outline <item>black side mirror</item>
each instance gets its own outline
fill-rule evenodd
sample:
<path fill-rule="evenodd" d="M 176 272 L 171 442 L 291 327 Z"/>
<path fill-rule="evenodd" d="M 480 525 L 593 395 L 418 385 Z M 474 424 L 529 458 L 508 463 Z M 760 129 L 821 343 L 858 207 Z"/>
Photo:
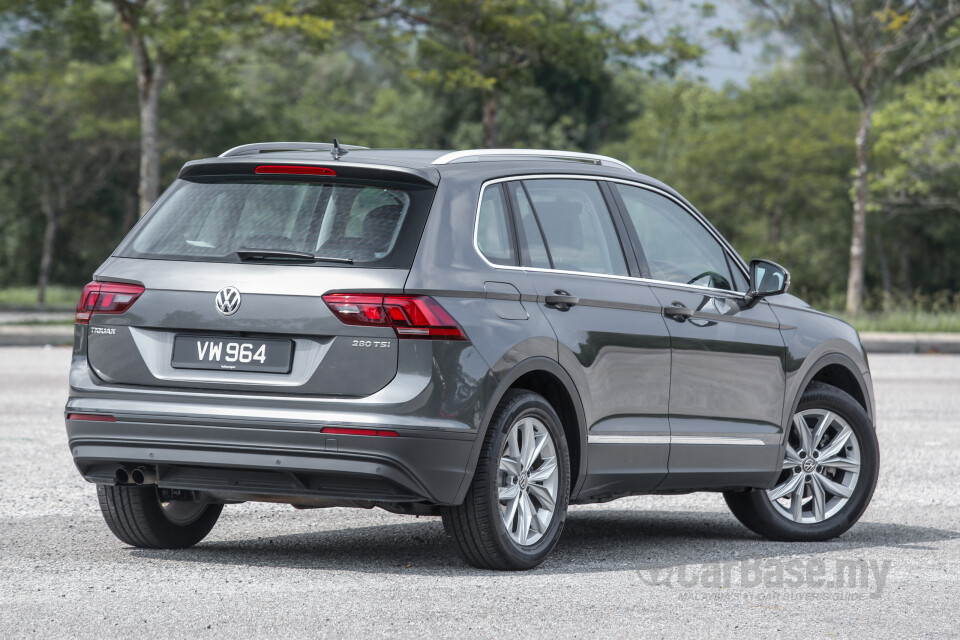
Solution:
<path fill-rule="evenodd" d="M 780 265 L 771 261 L 762 259 L 753 259 L 750 263 L 750 285 L 745 297 L 745 303 L 747 307 L 752 307 L 761 299 L 765 297 L 784 293 L 788 290 L 790 283 L 790 272 Z"/>

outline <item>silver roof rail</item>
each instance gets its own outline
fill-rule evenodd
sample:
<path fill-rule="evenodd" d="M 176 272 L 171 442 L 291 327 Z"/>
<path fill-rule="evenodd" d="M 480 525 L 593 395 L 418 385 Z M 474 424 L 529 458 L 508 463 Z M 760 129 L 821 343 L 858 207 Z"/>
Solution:
<path fill-rule="evenodd" d="M 292 151 L 331 151 L 334 145 L 330 143 L 298 142 L 264 142 L 262 143 L 254 143 L 241 145 L 230 149 L 220 154 L 219 157 L 224 158 L 245 155 L 251 155 L 263 152 Z M 368 147 L 349 145 L 340 145 L 341 148 L 349 150 L 364 149 L 368 149 Z"/>
<path fill-rule="evenodd" d="M 624 169 L 635 172 L 633 168 L 621 161 L 607 156 L 587 153 L 553 150 L 523 149 L 474 149 L 448 153 L 434 160 L 432 164 L 437 165 L 475 161 L 484 156 L 513 156 L 533 158 L 539 158 L 585 162 L 603 166 L 609 166 Z"/>

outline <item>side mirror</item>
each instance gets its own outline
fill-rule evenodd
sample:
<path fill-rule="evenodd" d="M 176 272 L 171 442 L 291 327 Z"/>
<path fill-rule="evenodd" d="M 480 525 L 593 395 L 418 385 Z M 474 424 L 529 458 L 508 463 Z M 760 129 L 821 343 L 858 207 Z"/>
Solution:
<path fill-rule="evenodd" d="M 771 261 L 762 259 L 753 259 L 750 263 L 750 282 L 749 289 L 745 297 L 746 307 L 752 307 L 761 299 L 765 297 L 784 293 L 788 290 L 790 283 L 790 272 L 780 265 Z"/>

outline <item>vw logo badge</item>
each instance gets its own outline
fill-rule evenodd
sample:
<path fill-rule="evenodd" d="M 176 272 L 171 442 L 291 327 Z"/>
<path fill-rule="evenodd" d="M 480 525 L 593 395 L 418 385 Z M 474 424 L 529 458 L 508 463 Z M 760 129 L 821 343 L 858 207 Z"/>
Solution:
<path fill-rule="evenodd" d="M 221 315 L 228 316 L 235 314 L 239 308 L 241 303 L 241 295 L 237 288 L 231 286 L 223 288 L 218 292 L 215 300 L 216 308 Z"/>

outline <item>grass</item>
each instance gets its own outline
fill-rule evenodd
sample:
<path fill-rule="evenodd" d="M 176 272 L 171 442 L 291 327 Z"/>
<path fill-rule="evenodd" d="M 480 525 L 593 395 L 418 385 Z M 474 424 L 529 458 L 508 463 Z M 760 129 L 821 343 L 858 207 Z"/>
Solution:
<path fill-rule="evenodd" d="M 37 304 L 37 287 L 12 287 L 0 289 L 0 309 L 59 309 L 70 310 L 76 307 L 82 288 L 57 285 L 52 285 L 47 288 L 46 304 L 42 306 Z"/>
<path fill-rule="evenodd" d="M 863 314 L 853 319 L 842 316 L 860 332 L 960 332 L 960 312 L 909 310 L 896 310 L 885 313 L 877 313 Z"/>

